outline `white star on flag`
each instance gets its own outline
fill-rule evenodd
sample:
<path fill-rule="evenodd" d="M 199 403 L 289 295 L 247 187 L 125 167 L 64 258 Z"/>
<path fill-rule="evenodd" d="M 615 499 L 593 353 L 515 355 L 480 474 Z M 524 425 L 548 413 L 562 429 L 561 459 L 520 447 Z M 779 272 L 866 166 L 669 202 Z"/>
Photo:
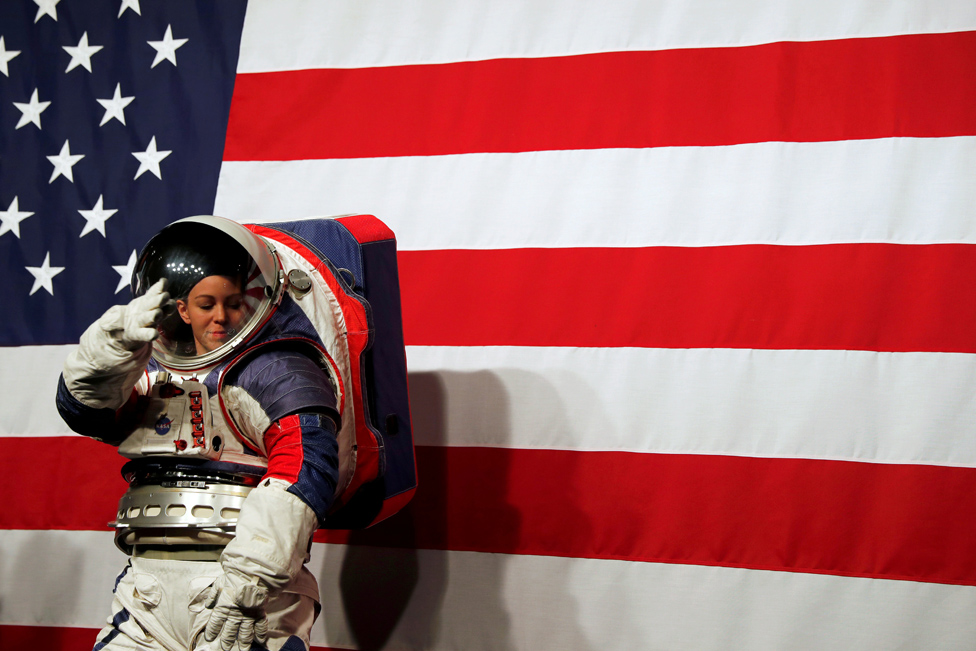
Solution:
<path fill-rule="evenodd" d="M 19 226 L 20 222 L 35 214 L 35 212 L 19 211 L 19 203 L 18 198 L 16 195 L 6 211 L 0 211 L 0 236 L 9 231 L 13 233 L 19 240 L 20 236 Z"/>
<path fill-rule="evenodd" d="M 96 230 L 105 237 L 105 222 L 118 211 L 115 209 L 105 209 L 103 206 L 103 195 L 100 195 L 94 207 L 90 210 L 79 210 L 78 212 L 86 219 L 86 223 L 79 237 L 80 238 L 92 231 Z"/>
<path fill-rule="evenodd" d="M 103 46 L 89 45 L 87 31 L 85 31 L 77 46 L 63 46 L 63 49 L 72 57 L 65 71 L 68 72 L 80 65 L 90 72 L 92 72 L 91 63 L 91 56 L 104 48 Z"/>
<path fill-rule="evenodd" d="M 116 294 L 130 286 L 131 277 L 137 260 L 137 254 L 135 250 L 133 250 L 130 255 L 129 259 L 125 265 L 112 265 L 113 270 L 120 274 L 120 280 L 115 291 Z"/>
<path fill-rule="evenodd" d="M 157 148 L 155 136 L 153 136 L 149 145 L 144 152 L 132 152 L 132 155 L 139 160 L 140 165 L 135 175 L 134 179 L 138 179 L 142 174 L 148 171 L 155 175 L 157 178 L 161 179 L 161 173 L 159 163 L 171 154 L 172 150 L 157 151 Z"/>
<path fill-rule="evenodd" d="M 51 267 L 49 259 L 51 253 L 47 252 L 41 267 L 25 267 L 36 279 L 29 294 L 32 295 L 39 289 L 43 287 L 47 292 L 53 296 L 53 286 L 52 281 L 53 277 L 62 272 L 65 267 Z"/>
<path fill-rule="evenodd" d="M 55 166 L 50 179 L 48 183 L 52 183 L 58 176 L 62 175 L 74 184 L 72 168 L 76 164 L 85 156 L 83 155 L 71 155 L 70 150 L 69 142 L 67 138 L 58 156 L 47 156 L 47 159 Z"/>
<path fill-rule="evenodd" d="M 21 53 L 21 51 L 13 50 L 7 50 L 5 44 L 3 36 L 0 36 L 0 70 L 5 76 L 9 77 L 8 62 Z"/>
<path fill-rule="evenodd" d="M 175 51 L 180 47 L 186 43 L 189 39 L 173 39 L 171 29 L 171 25 L 168 25 L 162 41 L 147 41 L 148 44 L 158 51 L 150 68 L 153 68 L 164 60 L 168 60 L 175 66 L 177 65 Z"/>
<path fill-rule="evenodd" d="M 134 100 L 134 96 L 122 97 L 119 83 L 117 83 L 113 97 L 109 99 L 97 99 L 98 103 L 102 105 L 105 109 L 105 113 L 99 125 L 100 126 L 104 125 L 113 118 L 118 120 L 125 126 L 125 119 L 123 110 Z"/>
<path fill-rule="evenodd" d="M 57 12 L 56 7 L 60 0 L 34 0 L 34 3 L 39 7 L 35 17 L 34 22 L 37 23 L 43 15 L 47 15 L 51 17 L 57 22 Z"/>
<path fill-rule="evenodd" d="M 51 102 L 49 101 L 40 102 L 38 96 L 38 91 L 35 87 L 29 103 L 25 103 L 13 102 L 16 108 L 22 112 L 22 116 L 14 129 L 18 129 L 32 122 L 41 130 L 40 114 L 50 106 Z"/>
<path fill-rule="evenodd" d="M 118 15 L 119 19 L 122 15 L 126 9 L 132 9 L 136 14 L 141 15 L 141 9 L 139 4 L 139 0 L 122 0 Z"/>

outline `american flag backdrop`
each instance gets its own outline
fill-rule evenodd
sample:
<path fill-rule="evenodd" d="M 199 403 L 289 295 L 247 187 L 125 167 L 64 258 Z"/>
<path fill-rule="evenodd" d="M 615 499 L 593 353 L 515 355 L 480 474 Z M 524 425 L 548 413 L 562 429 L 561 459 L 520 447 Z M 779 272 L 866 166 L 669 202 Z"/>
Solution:
<path fill-rule="evenodd" d="M 969 0 L 875 0 L 325 1 L 2 0 L 0 15 L 0 444 L 0 649 L 87 650 L 108 613 L 114 579 L 125 562 L 106 526 L 124 489 L 115 450 L 69 433 L 53 406 L 58 372 L 82 330 L 111 304 L 127 301 L 132 256 L 164 223 L 207 212 L 254 223 L 353 213 L 375 214 L 396 232 L 420 489 L 407 510 L 368 531 L 317 533 L 310 566 L 321 584 L 323 609 L 312 641 L 322 649 L 976 649 L 976 4 Z"/>

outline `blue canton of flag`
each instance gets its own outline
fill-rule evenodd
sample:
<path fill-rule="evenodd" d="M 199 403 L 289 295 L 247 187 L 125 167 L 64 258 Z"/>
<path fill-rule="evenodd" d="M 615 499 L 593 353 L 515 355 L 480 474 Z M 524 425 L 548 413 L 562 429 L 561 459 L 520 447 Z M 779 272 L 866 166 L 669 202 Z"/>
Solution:
<path fill-rule="evenodd" d="M 0 286 L 0 346 L 75 343 L 83 330 L 112 304 L 129 301 L 129 277 L 138 251 L 161 226 L 186 216 L 213 211 L 246 2 L 135 0 L 4 0 L 0 5 L 0 264 L 4 276 Z"/>

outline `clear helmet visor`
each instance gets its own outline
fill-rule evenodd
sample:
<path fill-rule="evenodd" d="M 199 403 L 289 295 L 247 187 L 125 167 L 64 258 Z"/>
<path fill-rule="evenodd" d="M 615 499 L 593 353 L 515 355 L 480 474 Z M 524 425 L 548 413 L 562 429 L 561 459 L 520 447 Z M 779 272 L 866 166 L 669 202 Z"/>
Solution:
<path fill-rule="evenodd" d="M 154 355 L 164 366 L 180 369 L 200 368 L 215 362 L 228 354 L 241 342 L 249 338 L 265 321 L 279 296 L 280 288 L 279 265 L 271 249 L 265 241 L 236 222 L 214 216 L 199 216 L 180 220 L 166 227 L 150 240 L 140 255 L 133 273 L 132 286 L 133 296 L 140 296 L 161 278 L 166 278 L 170 295 L 176 302 L 176 308 L 164 315 L 157 327 L 159 334 L 154 343 Z"/>

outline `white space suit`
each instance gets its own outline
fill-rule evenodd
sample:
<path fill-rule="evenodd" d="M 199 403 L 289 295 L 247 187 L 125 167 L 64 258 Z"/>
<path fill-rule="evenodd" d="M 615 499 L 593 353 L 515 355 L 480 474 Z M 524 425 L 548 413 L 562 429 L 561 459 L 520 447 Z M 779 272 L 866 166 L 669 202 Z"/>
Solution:
<path fill-rule="evenodd" d="M 272 246 L 235 223 L 209 216 L 178 221 L 153 238 L 141 254 L 133 283 L 134 300 L 112 308 L 84 332 L 78 348 L 66 361 L 57 396 L 58 411 L 73 430 L 115 446 L 130 460 L 122 470 L 131 487 L 119 504 L 116 541 L 132 557 L 116 583 L 112 613 L 94 649 L 182 650 L 187 649 L 308 649 L 310 630 L 319 606 L 316 580 L 304 567 L 313 533 L 326 516 L 342 484 L 340 469 L 342 381 L 325 347 L 307 347 L 286 336 L 270 315 L 304 329 L 301 312 L 291 307 L 287 284 Z M 217 279 L 217 291 L 205 290 L 208 279 Z"/>

